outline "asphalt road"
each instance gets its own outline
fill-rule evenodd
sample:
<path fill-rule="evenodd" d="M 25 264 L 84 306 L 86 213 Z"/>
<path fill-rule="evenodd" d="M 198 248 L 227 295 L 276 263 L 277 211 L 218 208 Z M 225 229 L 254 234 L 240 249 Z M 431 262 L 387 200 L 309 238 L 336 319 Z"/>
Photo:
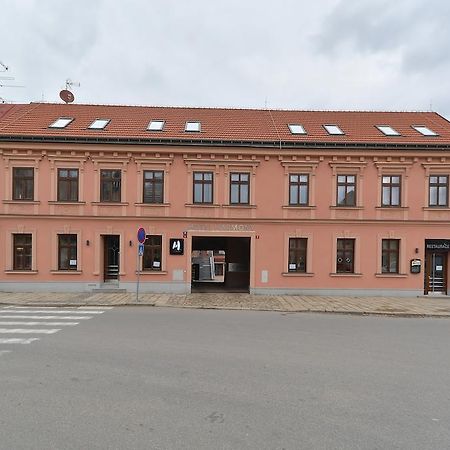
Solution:
<path fill-rule="evenodd" d="M 422 319 L 252 312 L 173 309 L 142 307 L 124 307 L 110 310 L 72 326 L 31 326 L 35 329 L 62 329 L 54 334 L 25 334 L 26 338 L 40 337 L 29 344 L 0 343 L 0 449 L 27 449 L 275 449 L 450 449 L 450 321 L 446 319 Z M 34 311 L 21 314 L 37 317 L 45 314 Z M 20 325 L 0 325 L 1 329 L 17 329 Z M 5 318 L 0 320 L 34 320 Z M 42 319 L 49 323 L 59 319 Z"/>

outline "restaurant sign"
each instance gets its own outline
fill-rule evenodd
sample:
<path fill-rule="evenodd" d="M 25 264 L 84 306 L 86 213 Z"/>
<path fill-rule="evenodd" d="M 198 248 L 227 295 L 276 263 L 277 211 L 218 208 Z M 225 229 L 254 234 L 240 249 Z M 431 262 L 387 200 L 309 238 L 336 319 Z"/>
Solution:
<path fill-rule="evenodd" d="M 429 240 L 425 240 L 425 246 L 426 250 L 434 250 L 446 252 L 450 251 L 450 240 L 446 239 L 427 239 Z"/>

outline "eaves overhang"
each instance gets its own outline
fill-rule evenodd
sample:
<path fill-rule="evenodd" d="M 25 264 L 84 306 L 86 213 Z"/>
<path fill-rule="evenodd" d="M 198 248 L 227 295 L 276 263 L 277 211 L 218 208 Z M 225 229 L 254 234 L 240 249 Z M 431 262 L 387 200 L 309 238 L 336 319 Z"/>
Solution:
<path fill-rule="evenodd" d="M 433 144 L 419 143 L 400 143 L 360 142 L 335 142 L 311 141 L 303 142 L 281 141 L 239 140 L 199 139 L 162 139 L 112 137 L 89 137 L 67 136 L 11 135 L 0 135 L 0 142 L 11 142 L 60 143 L 79 144 L 154 145 L 190 146 L 242 147 L 249 148 L 253 147 L 264 148 L 290 149 L 303 148 L 337 148 L 360 149 L 374 149 L 387 150 L 392 149 L 415 150 L 422 150 L 426 149 L 442 151 L 450 150 L 450 143 L 437 143 Z"/>

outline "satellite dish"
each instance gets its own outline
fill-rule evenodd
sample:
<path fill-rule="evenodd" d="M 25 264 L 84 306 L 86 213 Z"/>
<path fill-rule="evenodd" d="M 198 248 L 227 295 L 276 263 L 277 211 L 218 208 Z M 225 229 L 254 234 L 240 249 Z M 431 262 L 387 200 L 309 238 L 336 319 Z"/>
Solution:
<path fill-rule="evenodd" d="M 60 98 L 66 103 L 72 103 L 74 100 L 75 99 L 73 94 L 71 91 L 64 89 L 59 94 Z"/>

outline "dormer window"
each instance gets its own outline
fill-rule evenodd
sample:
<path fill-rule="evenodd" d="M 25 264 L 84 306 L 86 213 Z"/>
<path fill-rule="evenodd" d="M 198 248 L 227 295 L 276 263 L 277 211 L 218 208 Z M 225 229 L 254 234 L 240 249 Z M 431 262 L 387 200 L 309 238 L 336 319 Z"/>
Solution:
<path fill-rule="evenodd" d="M 187 121 L 185 125 L 185 131 L 188 132 L 200 132 L 201 130 L 201 123 L 198 121 Z"/>
<path fill-rule="evenodd" d="M 288 124 L 288 127 L 291 133 L 292 134 L 297 135 L 302 134 L 306 134 L 306 132 L 303 126 L 299 124 Z"/>
<path fill-rule="evenodd" d="M 90 124 L 88 128 L 91 129 L 97 129 L 95 130 L 103 129 L 107 126 L 110 121 L 110 119 L 96 119 Z"/>
<path fill-rule="evenodd" d="M 324 125 L 323 126 L 328 133 L 328 134 L 333 135 L 343 135 L 345 134 L 338 125 Z"/>
<path fill-rule="evenodd" d="M 66 127 L 75 119 L 71 118 L 70 118 L 63 117 L 59 118 L 50 125 L 48 126 L 51 128 L 56 128 L 61 129 Z"/>
<path fill-rule="evenodd" d="M 438 134 L 426 126 L 421 125 L 419 126 L 412 126 L 414 129 L 420 133 L 425 136 L 438 136 Z"/>
<path fill-rule="evenodd" d="M 400 133 L 390 126 L 388 125 L 376 125 L 376 126 L 384 135 L 389 136 L 400 136 Z"/>
<path fill-rule="evenodd" d="M 164 129 L 165 121 L 163 120 L 151 120 L 147 128 L 147 130 L 152 131 L 161 131 Z"/>

